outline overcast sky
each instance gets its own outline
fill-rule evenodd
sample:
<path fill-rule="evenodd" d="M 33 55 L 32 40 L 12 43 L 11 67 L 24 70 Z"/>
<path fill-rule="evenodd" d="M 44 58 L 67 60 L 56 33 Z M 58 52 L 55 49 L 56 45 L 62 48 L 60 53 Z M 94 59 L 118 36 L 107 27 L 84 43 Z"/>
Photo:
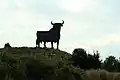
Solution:
<path fill-rule="evenodd" d="M 93 50 L 98 50 L 100 53 L 101 58 L 105 58 L 110 55 L 112 55 L 118 57 L 120 53 L 120 5 L 120 0 L 0 0 L 0 47 L 2 48 L 6 42 L 10 42 L 11 46 L 17 47 L 16 46 L 20 47 L 23 46 L 29 46 L 33 47 L 35 46 L 36 36 L 36 31 L 39 30 L 48 30 L 53 26 L 50 24 L 51 20 L 54 22 L 62 22 L 63 19 L 65 21 L 64 25 L 61 30 L 60 49 L 70 53 L 76 48 L 83 48 L 88 52 L 92 53 Z M 48 43 L 47 46 L 50 47 L 50 43 Z"/>

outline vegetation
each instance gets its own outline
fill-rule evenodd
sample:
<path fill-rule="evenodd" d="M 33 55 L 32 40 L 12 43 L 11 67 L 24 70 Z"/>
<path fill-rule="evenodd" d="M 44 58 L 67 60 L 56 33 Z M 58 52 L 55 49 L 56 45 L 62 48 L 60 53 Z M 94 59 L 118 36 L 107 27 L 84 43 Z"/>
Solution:
<path fill-rule="evenodd" d="M 10 47 L 9 48 L 11 47 L 9 43 L 7 43 L 4 45 L 4 48 Z"/>
<path fill-rule="evenodd" d="M 71 65 L 71 61 L 69 61 L 69 58 L 72 56 L 66 52 L 61 51 L 52 49 L 32 48 L 22 47 L 20 48 L 6 48 L 0 49 L 0 79 L 3 80 L 42 80 L 40 79 L 47 80 L 67 80 L 77 80 L 77 79 L 81 80 L 80 73 L 81 69 L 76 68 Z"/>
<path fill-rule="evenodd" d="M 107 57 L 102 66 L 103 66 L 103 70 L 104 69 L 111 72 L 119 72 L 120 70 L 120 64 L 118 58 L 117 60 L 114 56 L 110 56 L 108 57 Z"/>
<path fill-rule="evenodd" d="M 73 61 L 73 65 L 77 67 L 79 67 L 83 69 L 92 69 L 90 68 L 96 69 L 101 68 L 101 64 L 102 60 L 98 59 L 100 58 L 100 55 L 97 50 L 96 53 L 92 54 L 94 55 L 88 54 L 87 54 L 85 50 L 81 48 L 78 48 L 74 50 L 72 55 L 71 60 Z"/>
<path fill-rule="evenodd" d="M 83 70 L 96 69 L 100 69 L 98 68 L 104 69 L 111 72 L 119 72 L 120 70 L 120 65 L 119 60 L 114 57 L 115 56 L 109 56 L 102 64 L 102 60 L 100 60 L 100 54 L 97 50 L 95 53 L 91 54 L 86 53 L 85 49 L 79 48 L 74 49 L 73 53 L 71 54 L 68 53 L 63 51 L 53 49 L 45 48 L 33 48 L 23 47 L 19 48 L 15 47 L 11 47 L 10 44 L 5 44 L 5 47 L 0 49 L 0 79 L 3 80 L 83 80 L 81 76 L 85 71 Z"/>

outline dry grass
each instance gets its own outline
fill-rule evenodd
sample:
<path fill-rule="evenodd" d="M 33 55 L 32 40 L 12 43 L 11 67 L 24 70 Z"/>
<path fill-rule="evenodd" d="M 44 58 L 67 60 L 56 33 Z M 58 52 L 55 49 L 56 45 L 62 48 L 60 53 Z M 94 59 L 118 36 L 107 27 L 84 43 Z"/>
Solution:
<path fill-rule="evenodd" d="M 116 72 L 112 73 L 114 72 L 109 72 L 105 70 L 89 70 L 85 71 L 86 72 L 82 75 L 82 79 L 85 80 L 120 80 L 120 73 L 114 73 Z"/>

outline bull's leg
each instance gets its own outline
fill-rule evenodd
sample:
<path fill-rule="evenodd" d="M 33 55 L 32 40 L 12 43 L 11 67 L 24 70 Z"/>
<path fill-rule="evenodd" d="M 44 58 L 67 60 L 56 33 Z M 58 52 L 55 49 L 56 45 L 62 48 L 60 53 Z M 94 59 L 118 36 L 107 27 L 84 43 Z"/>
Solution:
<path fill-rule="evenodd" d="M 58 48 L 59 46 L 59 41 L 57 41 L 57 49 L 60 49 Z"/>
<path fill-rule="evenodd" d="M 36 39 L 36 48 L 37 46 L 40 47 L 39 39 Z"/>
<path fill-rule="evenodd" d="M 37 46 L 37 38 L 36 40 L 36 48 Z"/>
<path fill-rule="evenodd" d="M 53 50 L 53 42 L 51 42 L 51 47 Z"/>
<path fill-rule="evenodd" d="M 40 47 L 40 41 L 38 44 L 38 47 Z"/>
<path fill-rule="evenodd" d="M 46 42 L 44 42 L 44 48 L 46 48 Z"/>

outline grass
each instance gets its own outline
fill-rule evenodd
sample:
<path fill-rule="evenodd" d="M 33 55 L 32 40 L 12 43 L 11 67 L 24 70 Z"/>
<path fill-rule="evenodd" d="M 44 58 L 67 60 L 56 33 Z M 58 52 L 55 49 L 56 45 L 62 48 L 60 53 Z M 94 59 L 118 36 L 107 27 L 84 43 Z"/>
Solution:
<path fill-rule="evenodd" d="M 3 80 L 41 80 L 43 77 L 43 80 L 62 80 L 60 79 L 67 80 L 74 80 L 79 79 L 81 78 L 79 72 L 78 74 L 78 70 L 70 65 L 71 61 L 69 61 L 69 58 L 71 58 L 71 54 L 68 53 L 64 51 L 58 50 L 48 48 L 44 48 L 26 47 L 14 47 L 12 48 L 1 48 L 0 51 L 0 76 L 1 74 L 0 79 Z M 3 73 L 4 71 L 4 75 Z"/>
<path fill-rule="evenodd" d="M 120 73 L 110 73 L 104 70 L 96 71 L 98 70 L 89 70 L 85 71 L 79 68 L 77 68 L 71 65 L 71 61 L 68 60 L 71 58 L 71 54 L 68 53 L 64 51 L 47 48 L 43 48 L 27 47 L 13 47 L 11 48 L 1 48 L 0 51 L 0 80 L 42 80 L 40 79 L 45 80 L 103 80 L 103 78 L 106 80 L 120 80 Z"/>

